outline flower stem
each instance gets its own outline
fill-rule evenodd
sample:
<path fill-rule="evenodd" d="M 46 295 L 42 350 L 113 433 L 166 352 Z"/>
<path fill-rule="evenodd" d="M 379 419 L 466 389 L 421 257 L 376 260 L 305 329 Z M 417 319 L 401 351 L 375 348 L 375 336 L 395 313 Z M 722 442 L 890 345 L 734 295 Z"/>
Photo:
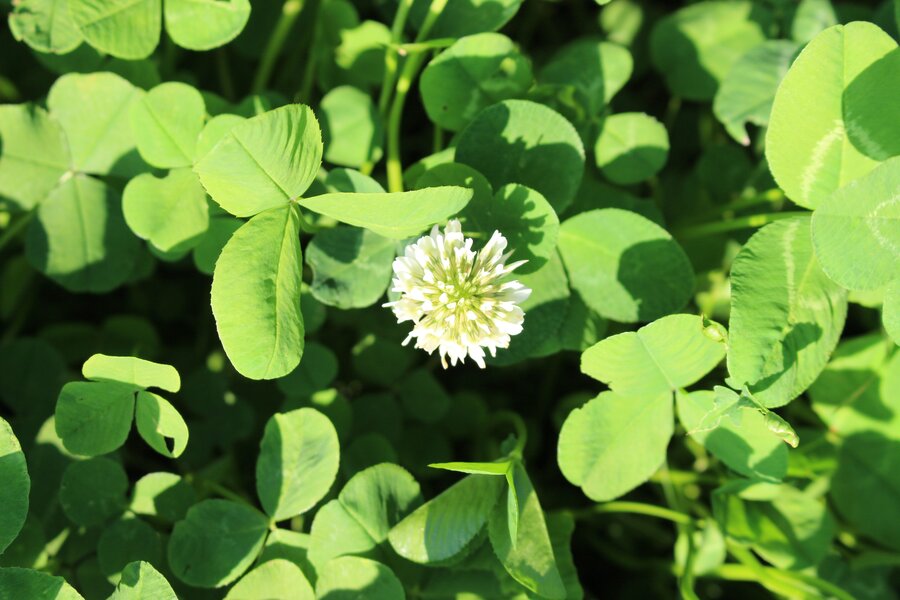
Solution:
<path fill-rule="evenodd" d="M 672 234 L 677 238 L 683 240 L 700 238 L 715 234 L 760 227 L 779 220 L 793 217 L 809 215 L 809 211 L 790 211 L 782 212 L 757 214 L 744 217 L 717 222 L 700 224 L 677 229 Z"/>
<path fill-rule="evenodd" d="M 391 28 L 391 45 L 385 50 L 385 69 L 378 104 L 379 112 L 384 116 L 387 110 L 394 84 L 398 66 L 398 54 L 397 47 L 402 41 L 403 32 L 413 0 L 400 0 Z"/>
<path fill-rule="evenodd" d="M 402 164 L 400 156 L 400 133 L 403 109 L 407 95 L 415 78 L 427 55 L 422 53 L 409 56 L 404 65 L 396 84 L 395 95 L 388 114 L 387 165 L 388 192 L 403 192 Z M 432 0 L 428 12 L 416 38 L 416 43 L 425 39 L 449 0 Z"/>
<path fill-rule="evenodd" d="M 694 521 L 690 515 L 667 508 L 655 505 L 637 502 L 625 501 L 612 501 L 601 504 L 597 504 L 587 509 L 572 512 L 576 518 L 585 518 L 599 514 L 616 513 L 638 514 L 666 520 L 677 524 L 686 525 L 692 524 Z"/>
<path fill-rule="evenodd" d="M 282 7 L 281 15 L 270 37 L 259 65 L 251 89 L 252 93 L 256 94 L 262 92 L 267 85 L 283 45 L 303 7 L 304 0 L 286 0 Z"/>
<path fill-rule="evenodd" d="M 298 101 L 309 103 L 311 99 L 316 70 L 318 63 L 316 52 L 322 37 L 322 24 L 321 20 L 322 16 L 321 1 L 317 1 L 313 7 L 312 14 L 313 20 L 311 38 L 305 57 L 306 61 L 299 90 L 297 94 Z"/>
<path fill-rule="evenodd" d="M 218 75 L 223 96 L 230 102 L 234 102 L 236 98 L 235 93 L 235 89 L 228 63 L 227 51 L 226 47 L 221 47 L 216 50 L 215 55 L 216 68 Z"/>

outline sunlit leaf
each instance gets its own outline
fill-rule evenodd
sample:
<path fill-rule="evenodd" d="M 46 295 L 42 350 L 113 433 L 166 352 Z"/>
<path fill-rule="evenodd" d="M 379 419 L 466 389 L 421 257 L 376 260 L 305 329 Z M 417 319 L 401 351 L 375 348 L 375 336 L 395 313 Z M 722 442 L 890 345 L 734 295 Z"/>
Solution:
<path fill-rule="evenodd" d="M 239 217 L 251 216 L 273 207 L 285 205 L 305 192 L 315 178 L 321 163 L 323 150 L 321 132 L 312 110 L 304 105 L 288 105 L 254 117 L 232 127 L 194 167 L 208 193 L 222 208 Z"/>
<path fill-rule="evenodd" d="M 747 384 L 755 397 L 767 408 L 785 405 L 806 389 L 816 378 L 824 367 L 842 332 L 846 315 L 846 293 L 823 273 L 813 253 L 808 217 L 782 220 L 766 226 L 752 237 L 734 260 L 731 272 L 732 303 L 729 326 L 728 368 L 735 389 Z"/>
<path fill-rule="evenodd" d="M 255 379 L 273 379 L 287 374 L 297 366 L 302 355 L 304 340 L 303 316 L 300 311 L 301 257 L 299 238 L 299 216 L 295 207 L 285 205 L 259 214 L 238 229 L 225 245 L 217 261 L 213 278 L 211 297 L 212 308 L 222 345 L 235 368 L 244 376 Z"/>
<path fill-rule="evenodd" d="M 588 497 L 595 501 L 611 500 L 622 495 L 643 483 L 659 468 L 666 456 L 666 450 L 673 431 L 672 393 L 649 396 L 625 396 L 603 391 L 597 398 L 570 413 L 560 432 L 557 461 L 563 474 L 569 482 L 580 487 Z"/>
<path fill-rule="evenodd" d="M 775 95 L 766 141 L 766 155 L 774 178 L 790 199 L 801 206 L 814 208 L 821 204 L 833 191 L 871 171 L 885 155 L 870 150 L 880 149 L 885 136 L 900 139 L 896 123 L 885 111 L 875 108 L 877 102 L 885 102 L 893 94 L 890 82 L 900 82 L 900 75 L 882 74 L 881 70 L 897 63 L 893 57 L 899 57 L 897 43 L 875 25 L 861 21 L 829 28 L 815 37 L 797 57 Z M 865 140 L 868 144 L 860 146 L 859 140 Z"/>
<path fill-rule="evenodd" d="M 307 407 L 286 413 L 274 415 L 267 424 L 262 440 L 256 470 L 257 491 L 264 509 L 275 520 L 283 520 L 308 511 L 328 492 L 336 476 L 339 462 L 339 448 L 337 434 L 330 420 L 318 411 Z"/>

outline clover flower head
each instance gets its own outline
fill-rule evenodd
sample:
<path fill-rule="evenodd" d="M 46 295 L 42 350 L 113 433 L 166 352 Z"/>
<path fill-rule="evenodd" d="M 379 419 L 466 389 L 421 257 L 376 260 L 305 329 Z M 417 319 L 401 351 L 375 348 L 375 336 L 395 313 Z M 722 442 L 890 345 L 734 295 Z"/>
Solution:
<path fill-rule="evenodd" d="M 392 309 L 399 323 L 412 320 L 413 328 L 403 344 L 415 338 L 415 347 L 423 349 L 430 354 L 438 349 L 443 367 L 447 368 L 447 358 L 453 366 L 469 357 L 480 367 L 484 368 L 485 347 L 495 357 L 497 348 L 507 348 L 513 335 L 521 333 L 525 314 L 519 304 L 529 297 L 532 290 L 506 276 L 527 261 L 505 264 L 512 252 L 504 253 L 508 240 L 497 230 L 480 251 L 472 250 L 473 239 L 464 237 L 459 220 L 448 221 L 443 234 L 436 224 L 430 234 L 407 246 L 403 255 L 393 261 L 392 291 L 401 294 L 398 300 L 383 305 Z"/>

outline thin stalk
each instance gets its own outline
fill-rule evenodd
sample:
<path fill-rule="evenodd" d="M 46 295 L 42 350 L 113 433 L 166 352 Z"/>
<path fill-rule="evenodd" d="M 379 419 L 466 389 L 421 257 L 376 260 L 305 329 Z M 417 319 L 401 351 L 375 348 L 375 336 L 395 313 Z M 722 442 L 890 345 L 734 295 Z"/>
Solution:
<path fill-rule="evenodd" d="M 302 9 L 305 0 L 286 0 L 282 7 L 281 15 L 270 37 L 259 65 L 250 92 L 256 94 L 262 92 L 267 85 L 272 73 L 276 61 L 280 53 L 285 41 Z"/>
<path fill-rule="evenodd" d="M 692 516 L 664 507 L 645 503 L 626 501 L 610 501 L 602 504 L 598 504 L 583 510 L 573 511 L 574 518 L 587 518 L 599 514 L 619 513 L 636 514 L 652 517 L 687 526 L 693 522 Z"/>
<path fill-rule="evenodd" d="M 163 36 L 162 49 L 162 61 L 161 70 L 163 75 L 163 79 L 165 80 L 174 78 L 177 61 L 177 56 L 179 51 L 177 47 L 169 36 Z"/>
<path fill-rule="evenodd" d="M 298 90 L 294 96 L 294 101 L 300 101 L 300 93 L 306 71 L 316 64 L 314 46 L 317 41 L 316 37 L 320 7 L 323 0 L 309 0 L 305 2 L 298 18 L 301 22 L 297 24 L 292 32 L 292 38 L 297 40 L 284 51 L 280 69 L 277 76 L 269 85 L 277 89 L 289 89 L 293 88 Z"/>
<path fill-rule="evenodd" d="M 401 0 L 395 14 L 391 29 L 391 46 L 385 50 L 385 69 L 378 104 L 379 112 L 384 116 L 387 110 L 394 84 L 399 62 L 397 47 L 402 41 L 402 36 L 413 0 Z"/>
<path fill-rule="evenodd" d="M 809 211 L 790 211 L 786 212 L 764 213 L 718 222 L 699 224 L 678 229 L 672 234 L 677 238 L 683 240 L 700 238 L 715 234 L 761 227 L 767 224 L 783 219 L 799 216 L 809 215 Z"/>
<path fill-rule="evenodd" d="M 227 52 L 227 48 L 223 46 L 216 50 L 215 55 L 216 68 L 222 92 L 226 100 L 233 102 L 236 98 L 236 92 L 228 63 Z"/>
<path fill-rule="evenodd" d="M 298 93 L 298 99 L 303 102 L 310 102 L 311 98 L 317 63 L 316 49 L 321 39 L 322 33 L 322 29 L 320 20 L 321 10 L 321 2 L 317 2 L 313 16 L 314 20 L 312 31 L 312 38 L 309 45 L 309 50 L 306 55 L 306 60 L 300 89 Z"/>
<path fill-rule="evenodd" d="M 762 205 L 767 205 L 773 208 L 778 204 L 785 200 L 785 194 L 779 189 L 771 189 L 761 193 L 751 196 L 741 197 L 731 202 L 694 215 L 691 219 L 693 221 L 702 222 L 724 216 L 729 216 L 735 212 Z"/>
<path fill-rule="evenodd" d="M 444 130 L 440 126 L 435 124 L 433 132 L 433 152 L 435 153 L 439 152 L 443 149 L 444 145 Z"/>
<path fill-rule="evenodd" d="M 511 454 L 517 457 L 521 457 L 527 442 L 527 428 L 525 422 L 517 413 L 506 410 L 501 410 L 494 413 L 491 418 L 492 424 L 506 423 L 512 426 L 515 432 L 516 442 L 515 446 Z"/>
<path fill-rule="evenodd" d="M 35 211 L 31 211 L 24 214 L 10 224 L 0 235 L 0 252 L 9 244 L 14 241 L 29 223 L 34 216 Z"/>
<path fill-rule="evenodd" d="M 726 541 L 728 552 L 744 566 L 753 573 L 753 579 L 764 587 L 777 594 L 788 597 L 795 597 L 796 588 L 783 580 L 773 578 L 770 573 L 766 569 L 749 550 L 731 541 Z"/>
<path fill-rule="evenodd" d="M 387 160 L 386 164 L 388 185 L 388 192 L 400 192 L 404 191 L 402 174 L 403 170 L 400 154 L 400 133 L 405 100 L 413 81 L 423 61 L 423 55 L 415 55 L 408 58 L 397 81 L 395 94 L 388 117 L 387 126 Z"/>
<path fill-rule="evenodd" d="M 440 38 L 423 42 L 418 42 L 402 44 L 397 45 L 394 49 L 404 56 L 419 53 L 427 52 L 433 50 L 438 50 L 446 48 L 454 44 L 457 38 Z"/>
<path fill-rule="evenodd" d="M 686 600 L 699 600 L 694 590 L 694 576 L 693 572 L 696 548 L 694 544 L 693 535 L 695 528 L 694 519 L 688 519 L 688 523 L 677 523 L 678 537 L 685 540 L 687 544 L 687 552 L 683 565 L 677 565 L 678 571 L 676 575 L 681 596 Z M 666 461 L 660 470 L 663 476 L 660 481 L 667 503 L 670 508 L 681 514 L 687 514 L 679 492 L 668 473 L 668 465 Z"/>
<path fill-rule="evenodd" d="M 256 508 L 254 504 L 247 498 L 237 493 L 232 491 L 218 483 L 201 477 L 188 475 L 185 479 L 190 483 L 192 480 L 199 483 L 207 490 L 227 499 Z"/>
<path fill-rule="evenodd" d="M 778 577 L 803 583 L 820 591 L 830 597 L 836 598 L 838 600 L 854 600 L 854 597 L 843 589 L 832 583 L 823 579 L 801 572 L 772 569 L 774 577 Z"/>
<path fill-rule="evenodd" d="M 388 118 L 387 165 L 388 188 L 390 192 L 403 192 L 402 174 L 403 170 L 400 155 L 400 133 L 403 109 L 407 95 L 416 76 L 424 61 L 426 55 L 422 54 L 409 56 L 397 81 L 395 93 Z M 423 40 L 428 34 L 449 0 L 432 0 L 429 10 L 417 36 L 416 42 Z"/>
<path fill-rule="evenodd" d="M 665 473 L 659 471 L 650 477 L 650 481 L 657 483 L 662 483 L 663 479 L 667 479 L 675 485 L 694 484 L 718 484 L 719 480 L 715 477 L 707 474 L 699 473 L 693 471 L 669 470 Z"/>

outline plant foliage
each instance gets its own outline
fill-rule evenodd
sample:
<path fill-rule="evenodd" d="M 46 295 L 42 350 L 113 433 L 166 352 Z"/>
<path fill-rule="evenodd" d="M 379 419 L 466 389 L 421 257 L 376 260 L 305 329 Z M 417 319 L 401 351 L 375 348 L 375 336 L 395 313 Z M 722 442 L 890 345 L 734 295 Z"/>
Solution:
<path fill-rule="evenodd" d="M 175 0 L 0 0 L 0 190 L 0 600 L 451 600 L 627 598 L 800 598 L 891 600 L 900 583 L 900 0 Z"/>

